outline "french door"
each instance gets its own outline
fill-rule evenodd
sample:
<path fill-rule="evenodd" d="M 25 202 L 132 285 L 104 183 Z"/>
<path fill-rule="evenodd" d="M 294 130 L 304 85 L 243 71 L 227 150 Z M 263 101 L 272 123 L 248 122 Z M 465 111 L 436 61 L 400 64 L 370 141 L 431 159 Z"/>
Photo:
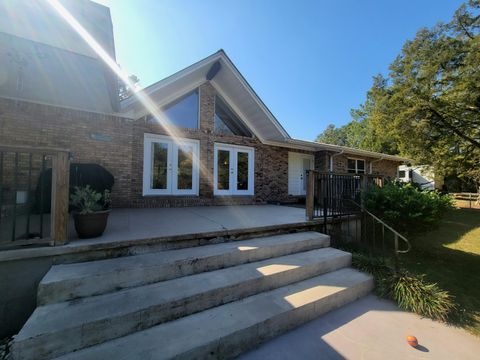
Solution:
<path fill-rule="evenodd" d="M 250 147 L 222 144 L 215 144 L 214 149 L 214 195 L 254 195 L 254 149 Z"/>
<path fill-rule="evenodd" d="M 185 139 L 177 139 L 174 141 L 171 137 L 149 134 L 145 134 L 144 141 L 144 160 L 143 195 L 198 195 L 199 171 L 199 143 L 197 140 Z"/>

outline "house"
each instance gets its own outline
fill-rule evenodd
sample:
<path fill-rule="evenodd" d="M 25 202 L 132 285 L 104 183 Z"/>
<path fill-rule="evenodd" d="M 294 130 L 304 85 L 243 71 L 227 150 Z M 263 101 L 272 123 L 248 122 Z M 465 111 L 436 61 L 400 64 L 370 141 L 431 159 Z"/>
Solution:
<path fill-rule="evenodd" d="M 6 74 L 0 86 L 0 109 L 2 116 L 0 139 L 3 145 L 17 145 L 69 149 L 72 162 L 100 164 L 113 174 L 115 181 L 112 195 L 113 207 L 174 207 L 200 205 L 244 204 L 291 201 L 305 195 L 306 170 L 313 169 L 323 172 L 373 174 L 395 178 L 397 166 L 406 159 L 395 156 L 295 139 L 290 136 L 255 92 L 223 50 L 219 51 L 196 63 L 142 90 L 160 110 L 157 117 L 134 96 L 118 103 L 116 78 L 93 51 L 43 2 L 2 2 L 3 14 L 10 14 L 0 28 L 0 61 L 8 66 L 1 68 Z M 107 50 L 108 54 L 115 60 L 112 24 L 108 8 L 86 0 L 76 1 L 69 0 L 62 2 Z M 35 32 L 25 25 L 30 18 L 35 18 Z M 39 178 L 33 174 L 34 183 Z"/>
<path fill-rule="evenodd" d="M 116 77 L 88 47 L 42 2 L 0 2 L 0 16 L 6 16 L 6 26 L 0 26 L 0 60 L 7 69 L 0 78 L 0 139 L 0 292 L 8 295 L 0 299 L 1 336 L 11 335 L 25 326 L 14 342 L 15 359 L 47 359 L 76 351 L 93 350 L 141 331 L 155 331 L 155 325 L 197 312 L 200 326 L 187 324 L 183 330 L 167 329 L 165 334 L 132 341 L 148 341 L 145 352 L 157 343 L 154 356 L 176 341 L 172 356 L 188 356 L 186 344 L 209 339 L 204 334 L 221 337 L 194 349 L 196 358 L 232 356 L 268 338 L 368 293 L 373 287 L 373 278 L 349 268 L 352 256 L 342 251 L 330 248 L 330 236 L 315 232 L 320 221 L 305 221 L 305 210 L 283 206 L 205 207 L 216 205 L 249 205 L 297 201 L 307 194 L 307 169 L 330 174 L 373 175 L 395 179 L 398 165 L 407 160 L 396 156 L 295 139 L 289 135 L 222 49 L 218 52 L 140 91 L 147 104 L 135 95 L 118 103 Z M 66 247 L 68 220 L 68 162 L 100 164 L 113 175 L 112 204 L 120 214 L 109 238 L 71 241 Z M 108 8 L 86 1 L 63 0 L 64 4 L 115 58 L 112 27 Z M 40 229 L 38 239 L 29 239 L 33 221 L 28 203 L 48 166 L 52 168 L 51 242 Z M 183 208 L 198 206 L 229 217 L 229 227 Z M 127 354 L 144 348 L 121 345 L 123 358 L 149 358 L 139 354 Z M 27 234 L 29 248 L 6 250 L 4 246 L 17 245 L 18 235 Z M 15 24 L 30 24 L 31 17 L 36 21 L 33 33 Z M 232 328 L 225 329 L 225 309 L 228 305 Z M 217 311 L 219 324 L 211 321 L 205 310 Z M 127 226 L 136 227 L 133 238 L 123 238 Z M 108 352 L 86 356 L 92 358 L 117 358 Z M 256 302 L 235 303 L 256 293 Z M 39 247 L 39 239 L 59 247 Z M 35 216 L 42 230 L 43 213 Z M 161 230 L 157 234 L 144 230 L 149 227 Z M 135 301 L 124 300 L 126 290 Z M 106 318 L 112 308 L 122 310 Z M 136 222 L 127 216 L 136 210 Z M 216 278 L 210 271 L 223 271 Z M 166 235 L 165 227 L 176 230 Z M 61 187 L 64 196 L 55 196 Z M 8 240 L 1 238 L 4 228 Z M 229 240 L 244 240 L 233 245 Z M 188 296 L 183 289 L 194 291 Z"/>
<path fill-rule="evenodd" d="M 431 190 L 441 190 L 443 186 L 444 182 L 442 176 L 437 175 L 431 166 L 423 165 L 410 166 L 406 165 L 400 165 L 398 169 L 398 179 L 403 182 L 412 183 L 419 185 L 422 189 Z"/>

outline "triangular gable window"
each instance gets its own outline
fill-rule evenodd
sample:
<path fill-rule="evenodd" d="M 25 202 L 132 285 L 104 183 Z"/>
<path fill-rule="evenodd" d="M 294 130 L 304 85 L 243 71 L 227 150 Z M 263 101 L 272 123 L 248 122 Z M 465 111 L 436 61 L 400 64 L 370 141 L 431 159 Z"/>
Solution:
<path fill-rule="evenodd" d="M 163 117 L 169 120 L 172 125 L 182 128 L 188 128 L 197 129 L 198 125 L 199 101 L 198 90 L 194 90 L 194 91 L 187 94 L 167 105 L 161 110 Z M 151 115 L 150 118 L 154 118 Z"/>
<path fill-rule="evenodd" d="M 221 97 L 216 96 L 215 100 L 215 104 L 214 129 L 215 133 L 225 135 L 235 135 L 248 137 L 252 137 L 252 134 L 239 118 L 231 109 Z"/>

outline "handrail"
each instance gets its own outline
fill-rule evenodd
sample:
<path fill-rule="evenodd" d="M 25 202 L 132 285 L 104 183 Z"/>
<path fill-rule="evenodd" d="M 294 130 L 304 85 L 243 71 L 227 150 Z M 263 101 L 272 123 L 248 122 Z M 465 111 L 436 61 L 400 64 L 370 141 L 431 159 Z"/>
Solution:
<path fill-rule="evenodd" d="M 347 199 L 357 206 L 363 211 L 373 218 L 378 222 L 391 231 L 395 236 L 395 252 L 401 254 L 408 253 L 411 249 L 411 244 L 409 240 L 404 236 L 387 224 L 382 220 L 378 217 L 367 210 L 366 210 L 364 206 L 361 205 L 350 199 Z M 404 250 L 400 250 L 398 247 L 398 237 L 402 239 L 406 244 L 408 249 Z"/>
<path fill-rule="evenodd" d="M 411 244 L 409 240 L 407 238 L 391 227 L 382 220 L 367 210 L 363 207 L 362 206 L 362 210 L 384 226 L 385 227 L 394 233 L 395 237 L 395 243 L 396 241 L 395 247 L 396 247 L 395 251 L 398 253 L 408 253 L 411 249 Z M 398 247 L 398 241 L 397 237 L 400 237 L 407 245 L 407 249 L 405 250 L 399 250 Z"/>

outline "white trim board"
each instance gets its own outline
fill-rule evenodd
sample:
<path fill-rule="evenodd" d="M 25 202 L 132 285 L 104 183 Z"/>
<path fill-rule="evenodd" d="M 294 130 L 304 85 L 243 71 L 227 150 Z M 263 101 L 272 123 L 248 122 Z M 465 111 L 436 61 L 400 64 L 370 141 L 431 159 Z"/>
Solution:
<path fill-rule="evenodd" d="M 214 182 L 214 196 L 220 196 L 224 195 L 231 196 L 249 196 L 254 195 L 255 153 L 255 149 L 251 147 L 230 144 L 220 143 L 214 143 L 214 177 L 213 175 Z M 224 150 L 229 152 L 229 189 L 218 189 L 218 151 Z M 238 170 L 238 153 L 248 153 L 248 188 L 245 190 L 237 190 Z"/>

